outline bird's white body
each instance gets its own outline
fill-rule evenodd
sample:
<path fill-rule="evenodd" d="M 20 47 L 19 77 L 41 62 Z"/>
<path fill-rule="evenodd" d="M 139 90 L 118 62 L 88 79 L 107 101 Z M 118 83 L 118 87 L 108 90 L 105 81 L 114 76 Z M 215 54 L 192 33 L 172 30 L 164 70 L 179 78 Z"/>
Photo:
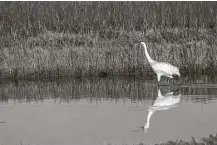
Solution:
<path fill-rule="evenodd" d="M 161 76 L 165 76 L 171 78 L 173 78 L 173 75 L 176 75 L 181 76 L 179 70 L 179 68 L 173 65 L 166 62 L 159 62 L 152 59 L 151 58 L 148 53 L 146 45 L 144 42 L 141 42 L 141 43 L 145 50 L 145 54 L 147 58 L 149 63 L 153 70 L 157 75 L 158 81 L 160 81 L 161 77 Z"/>

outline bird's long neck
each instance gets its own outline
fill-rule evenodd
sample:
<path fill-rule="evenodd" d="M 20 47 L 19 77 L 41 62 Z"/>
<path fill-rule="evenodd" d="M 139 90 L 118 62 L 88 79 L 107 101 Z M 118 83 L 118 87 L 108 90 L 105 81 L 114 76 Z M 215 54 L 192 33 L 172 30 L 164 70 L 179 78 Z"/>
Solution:
<path fill-rule="evenodd" d="M 149 56 L 146 45 L 143 45 L 143 46 L 145 50 L 145 54 L 150 64 L 151 63 L 155 61 Z"/>

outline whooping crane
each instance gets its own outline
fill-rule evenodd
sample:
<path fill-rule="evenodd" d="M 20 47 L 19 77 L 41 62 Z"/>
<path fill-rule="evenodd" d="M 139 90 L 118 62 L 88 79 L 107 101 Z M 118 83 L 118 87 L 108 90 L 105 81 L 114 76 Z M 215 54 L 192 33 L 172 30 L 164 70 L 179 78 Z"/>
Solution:
<path fill-rule="evenodd" d="M 149 63 L 153 70 L 157 75 L 158 82 L 160 81 L 161 77 L 161 76 L 165 76 L 171 78 L 173 78 L 173 75 L 178 75 L 179 77 L 181 76 L 179 70 L 179 68 L 166 62 L 161 62 L 153 60 L 149 55 L 147 49 L 146 43 L 142 42 L 140 42 L 142 46 L 143 46 L 145 50 L 145 54 Z"/>

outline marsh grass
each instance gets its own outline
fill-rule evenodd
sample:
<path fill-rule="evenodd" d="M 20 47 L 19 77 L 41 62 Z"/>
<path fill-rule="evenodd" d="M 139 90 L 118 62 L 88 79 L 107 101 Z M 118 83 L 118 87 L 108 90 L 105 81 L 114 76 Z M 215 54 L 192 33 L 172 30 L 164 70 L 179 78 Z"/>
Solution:
<path fill-rule="evenodd" d="M 216 2 L 0 2 L 0 19 L 0 43 L 1 47 L 0 52 L 0 77 L 19 78 L 43 78 L 67 76 L 75 76 L 79 77 L 90 76 L 112 76 L 116 75 L 135 76 L 148 76 L 153 73 L 149 66 L 145 57 L 143 49 L 138 44 L 139 41 L 147 41 L 149 54 L 156 60 L 169 62 L 180 67 L 182 75 L 199 73 L 200 74 L 204 73 L 208 74 L 216 72 L 216 60 L 217 46 L 216 33 L 217 13 Z"/>
<path fill-rule="evenodd" d="M 193 136 L 192 139 L 189 141 L 178 140 L 176 141 L 168 141 L 164 143 L 154 144 L 157 145 L 216 145 L 217 143 L 217 134 L 215 135 L 209 135 L 208 137 L 204 137 L 199 140 L 196 140 Z M 138 144 L 136 145 L 146 145 L 148 144 L 140 143 Z"/>
<path fill-rule="evenodd" d="M 1 48 L 0 58 L 1 62 L 0 67 L 0 77 L 21 78 L 35 78 L 44 77 L 48 78 L 54 76 L 60 77 L 63 76 L 76 76 L 78 77 L 89 76 L 145 76 L 154 75 L 146 59 L 143 48 L 139 44 L 138 42 L 143 41 L 147 42 L 149 53 L 153 59 L 160 61 L 166 61 L 175 65 L 181 69 L 181 74 L 192 73 L 204 74 L 205 73 L 216 73 L 217 59 L 216 61 L 217 47 L 216 32 L 211 29 L 180 29 L 176 28 L 172 29 L 155 30 L 151 29 L 145 33 L 136 31 L 126 32 L 128 31 L 111 31 L 112 35 L 117 35 L 116 39 L 106 35 L 102 37 L 99 33 L 82 34 L 60 33 L 48 31 L 44 31 L 37 36 L 19 40 L 15 38 L 12 43 Z"/>
<path fill-rule="evenodd" d="M 128 1 L 124 2 L 0 2 L 0 14 L 1 18 L 0 31 L 2 35 L 9 34 L 18 35 L 23 37 L 36 36 L 45 28 L 50 31 L 58 32 L 81 33 L 89 33 L 93 31 L 102 32 L 101 34 L 110 29 L 113 30 L 128 30 L 145 31 L 151 28 L 161 29 L 170 28 L 215 28 L 217 23 L 216 15 L 217 13 L 216 2 L 157 2 L 133 2 Z"/>

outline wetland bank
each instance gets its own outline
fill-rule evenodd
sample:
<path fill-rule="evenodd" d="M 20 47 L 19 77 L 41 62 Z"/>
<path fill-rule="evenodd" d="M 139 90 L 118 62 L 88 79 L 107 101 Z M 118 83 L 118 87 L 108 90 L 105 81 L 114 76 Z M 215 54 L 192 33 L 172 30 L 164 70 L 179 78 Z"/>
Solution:
<path fill-rule="evenodd" d="M 216 133 L 216 119 L 214 114 L 216 110 L 216 73 L 217 61 L 216 57 L 217 51 L 217 2 L 212 2 L 0 2 L 0 34 L 0 73 L 1 113 L 0 128 L 1 144 L 16 144 L 21 141 L 28 144 L 34 143 L 39 144 L 101 144 L 105 141 L 121 144 L 125 142 L 131 144 L 139 142 L 150 143 L 157 143 L 161 141 L 181 139 L 187 140 L 191 137 L 203 137 Z M 163 78 L 162 83 L 171 85 L 160 88 L 156 88 L 156 77 L 149 66 L 143 50 L 137 43 L 141 41 L 147 42 L 148 50 L 151 57 L 156 60 L 169 62 L 179 67 L 183 85 L 176 89 L 171 80 Z M 151 106 L 165 96 L 175 102 L 169 106 L 158 108 Z M 148 126 L 146 135 L 140 126 Z M 158 89 L 163 92 L 159 96 Z M 211 140 L 216 141 L 211 135 Z M 187 129 L 187 133 L 181 129 Z M 159 125 L 164 122 L 164 126 Z M 165 108 L 169 110 L 160 110 Z M 149 119 L 149 125 L 146 125 Z M 175 126 L 179 123 L 179 127 Z M 170 125 L 174 125 L 171 129 Z"/>

